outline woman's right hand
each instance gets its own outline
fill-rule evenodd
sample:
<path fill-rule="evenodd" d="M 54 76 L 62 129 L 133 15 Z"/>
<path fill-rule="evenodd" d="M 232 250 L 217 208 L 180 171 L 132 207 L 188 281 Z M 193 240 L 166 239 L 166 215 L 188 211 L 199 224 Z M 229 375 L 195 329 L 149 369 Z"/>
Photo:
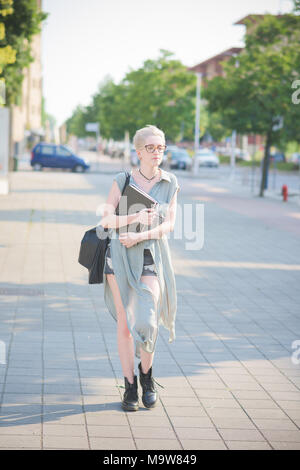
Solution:
<path fill-rule="evenodd" d="M 156 209 L 152 208 L 145 208 L 138 212 L 138 215 L 136 221 L 140 222 L 143 225 L 152 225 L 153 222 L 157 215 Z"/>

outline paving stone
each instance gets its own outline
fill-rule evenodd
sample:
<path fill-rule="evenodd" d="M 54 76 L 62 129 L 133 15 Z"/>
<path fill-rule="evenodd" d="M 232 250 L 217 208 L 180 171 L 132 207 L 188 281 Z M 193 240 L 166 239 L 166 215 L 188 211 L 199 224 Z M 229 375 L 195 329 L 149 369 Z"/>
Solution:
<path fill-rule="evenodd" d="M 300 444 L 297 442 L 289 442 L 279 441 L 281 442 L 275 441 L 270 441 L 270 445 L 271 445 L 273 449 L 278 450 L 300 450 Z"/>
<path fill-rule="evenodd" d="M 135 426 L 140 427 L 140 426 L 151 427 L 170 427 L 170 422 L 167 416 L 153 416 L 152 413 L 148 414 L 143 413 L 142 415 L 139 413 L 128 413 L 128 420 L 131 426 Z"/>
<path fill-rule="evenodd" d="M 255 418 L 257 419 L 253 419 L 254 422 L 257 427 L 262 430 L 297 430 L 297 427 L 291 420 L 287 419 L 259 419 Z"/>
<path fill-rule="evenodd" d="M 41 449 L 41 437 L 37 435 L 38 436 L 26 435 L 20 435 L 14 434 L 16 435 L 1 435 L 0 444 L 0 448 L 16 448 L 20 449 L 29 448 Z"/>
<path fill-rule="evenodd" d="M 300 430 L 276 430 L 272 429 L 274 430 L 263 430 L 263 433 L 266 438 L 269 442 L 274 442 L 278 441 L 287 442 L 296 442 L 300 444 Z"/>
<path fill-rule="evenodd" d="M 220 435 L 215 429 L 209 428 L 184 427 L 177 427 L 176 429 L 176 433 L 178 436 L 180 440 L 201 439 L 214 440 L 212 439 L 220 440 L 221 436 Z"/>
<path fill-rule="evenodd" d="M 165 439 L 176 439 L 176 436 L 173 429 L 172 430 L 171 426 L 167 427 L 149 427 L 132 425 L 131 427 L 132 433 L 134 438 L 139 438 L 144 439 L 142 438 L 156 439 L 160 438 Z"/>
<path fill-rule="evenodd" d="M 57 436 L 49 435 L 48 434 L 43 436 L 43 449 L 89 449 L 88 440 L 87 442 L 87 437 L 71 436 L 60 436 L 62 435 Z"/>
<path fill-rule="evenodd" d="M 135 450 L 136 448 L 135 444 L 133 440 L 134 439 L 124 438 L 119 438 L 115 439 L 99 437 L 91 437 L 90 440 L 91 449 L 94 450 L 98 449 L 111 450 Z"/>
<path fill-rule="evenodd" d="M 0 426 L 0 435 L 28 435 L 37 436 L 41 434 L 41 423 L 39 422 L 40 423 L 28 424 L 30 423 L 24 424 L 18 423 L 14 421 L 9 419 L 9 417 L 7 417 L 8 419 L 1 421 Z"/>
<path fill-rule="evenodd" d="M 88 425 L 88 433 L 90 437 L 121 438 L 131 438 L 132 436 L 130 429 L 128 426 L 111 425 Z"/>
<path fill-rule="evenodd" d="M 226 429 L 222 428 L 224 429 L 219 429 L 219 432 L 225 441 L 235 441 L 233 440 L 241 441 L 245 440 L 246 441 L 265 441 L 264 437 L 263 436 L 258 430 L 254 429 Z"/>
<path fill-rule="evenodd" d="M 197 416 L 189 417 L 182 417 L 176 416 L 171 418 L 172 423 L 175 429 L 178 427 L 185 427 L 192 428 L 190 427 L 201 428 L 214 428 L 214 425 L 212 421 L 209 417 L 201 417 Z"/>
<path fill-rule="evenodd" d="M 44 423 L 43 426 L 43 435 L 46 436 L 73 436 L 84 437 L 86 434 L 86 429 L 84 425 L 74 424 L 66 425 L 68 424 L 57 424 L 59 425 L 54 424 Z"/>
<path fill-rule="evenodd" d="M 137 450 L 181 450 L 182 448 L 179 442 L 180 441 L 169 439 L 142 439 L 136 438 L 135 441 L 137 448 Z"/>
<path fill-rule="evenodd" d="M 239 441 L 236 440 L 232 441 L 225 441 L 226 445 L 229 450 L 272 450 L 271 446 L 268 442 L 264 441 L 258 441 L 260 442 L 252 441 L 249 442 L 245 441 Z"/>

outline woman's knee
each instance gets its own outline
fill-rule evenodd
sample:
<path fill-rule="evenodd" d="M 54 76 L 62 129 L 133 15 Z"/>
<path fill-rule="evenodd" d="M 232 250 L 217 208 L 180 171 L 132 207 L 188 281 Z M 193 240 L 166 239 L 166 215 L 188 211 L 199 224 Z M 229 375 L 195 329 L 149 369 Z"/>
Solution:
<path fill-rule="evenodd" d="M 121 325 L 118 324 L 117 330 L 118 332 L 118 336 L 122 338 L 123 339 L 131 339 L 132 337 L 132 336 L 127 326 Z"/>
<path fill-rule="evenodd" d="M 147 285 L 147 286 L 151 291 L 157 303 L 160 293 L 160 287 L 159 282 L 157 276 L 151 275 L 142 275 L 140 279 L 141 282 Z"/>
<path fill-rule="evenodd" d="M 124 338 L 124 339 L 128 339 L 132 337 L 127 325 L 126 319 L 124 316 L 124 312 L 118 312 L 117 323 L 117 325 L 118 335 Z"/>

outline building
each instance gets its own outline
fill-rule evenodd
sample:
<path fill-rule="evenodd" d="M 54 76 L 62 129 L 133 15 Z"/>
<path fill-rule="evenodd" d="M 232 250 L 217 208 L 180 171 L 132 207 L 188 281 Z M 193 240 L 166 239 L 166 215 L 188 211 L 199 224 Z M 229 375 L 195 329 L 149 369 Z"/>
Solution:
<path fill-rule="evenodd" d="M 237 56 L 242 52 L 244 48 L 238 47 L 233 47 L 222 52 L 188 69 L 190 71 L 202 74 L 202 83 L 205 88 L 207 81 L 208 81 L 217 76 L 225 76 L 225 72 L 221 63 L 223 61 L 229 60 L 229 58 Z M 237 135 L 237 139 L 236 144 L 246 152 L 253 153 L 264 144 L 264 138 L 259 135 L 249 135 L 245 136 Z M 257 24 L 257 20 L 264 17 L 265 15 L 252 14 L 246 16 L 234 23 L 234 25 L 245 25 L 247 34 L 251 33 Z M 281 14 L 276 16 L 282 16 Z"/>
<path fill-rule="evenodd" d="M 222 52 L 200 63 L 193 67 L 189 68 L 189 70 L 198 73 L 202 73 L 203 83 L 204 87 L 206 83 L 209 79 L 210 80 L 216 76 L 225 76 L 224 70 L 220 62 L 230 59 L 229 58 L 237 55 L 244 49 L 239 47 L 233 47 Z"/>
<path fill-rule="evenodd" d="M 31 53 L 34 61 L 30 63 L 29 67 L 23 70 L 24 80 L 23 78 L 21 94 L 18 105 L 14 105 L 10 106 L 10 157 L 17 157 L 22 155 L 26 150 L 27 144 L 31 146 L 44 135 L 44 131 L 42 127 L 42 75 L 41 52 L 41 32 L 33 37 L 31 45 Z M 41 10 L 41 0 L 37 0 L 38 6 Z"/>

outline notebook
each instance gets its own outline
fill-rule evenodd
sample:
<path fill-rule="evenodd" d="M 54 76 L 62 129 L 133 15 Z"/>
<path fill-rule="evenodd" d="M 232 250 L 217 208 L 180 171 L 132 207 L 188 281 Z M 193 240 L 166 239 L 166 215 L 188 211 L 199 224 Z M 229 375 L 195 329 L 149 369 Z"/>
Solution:
<path fill-rule="evenodd" d="M 158 207 L 159 203 L 147 193 L 133 183 L 129 183 L 126 187 L 121 197 L 118 205 L 115 211 L 116 215 L 127 215 L 138 212 L 145 208 Z M 117 233 L 132 232 L 140 232 L 148 229 L 150 227 L 148 225 L 144 225 L 137 222 L 135 222 L 116 229 Z M 159 224 L 163 220 L 163 216 L 159 215 Z"/>

